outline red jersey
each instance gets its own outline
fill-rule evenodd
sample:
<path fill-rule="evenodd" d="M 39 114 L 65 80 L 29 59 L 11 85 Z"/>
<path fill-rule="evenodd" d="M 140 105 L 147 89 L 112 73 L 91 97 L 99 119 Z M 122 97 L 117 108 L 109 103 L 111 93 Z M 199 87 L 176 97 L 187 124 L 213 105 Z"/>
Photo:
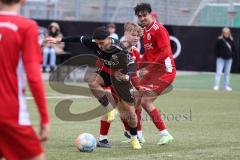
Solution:
<path fill-rule="evenodd" d="M 133 46 L 132 45 L 130 52 L 131 58 L 134 59 L 135 63 L 141 62 L 140 61 L 140 53 L 137 47 Z"/>
<path fill-rule="evenodd" d="M 153 62 L 160 64 L 162 66 L 164 66 L 164 70 L 171 73 L 174 68 L 175 71 L 175 64 L 173 59 L 172 52 L 170 44 L 169 35 L 167 31 L 164 26 L 160 24 L 161 23 L 154 21 L 148 28 L 144 28 L 143 39 L 144 49 L 145 51 L 142 60 L 144 62 L 152 63 Z"/>
<path fill-rule="evenodd" d="M 138 49 L 134 46 L 132 46 L 130 52 L 131 57 L 135 62 L 137 68 L 135 69 L 137 70 L 139 64 L 138 64 L 140 61 L 140 53 Z M 136 72 L 131 76 L 131 80 L 134 87 L 138 90 L 140 85 L 139 77 L 138 77 Z"/>
<path fill-rule="evenodd" d="M 17 123 L 21 125 L 29 125 L 31 124 L 27 110 L 26 103 L 24 95 L 24 74 L 26 70 L 27 78 L 32 94 L 35 99 L 41 118 L 41 123 L 48 123 L 49 120 L 48 115 L 44 90 L 42 82 L 41 73 L 40 69 L 41 65 L 42 57 L 40 48 L 38 42 L 38 29 L 37 24 L 33 21 L 23 17 L 19 16 L 12 12 L 0 12 L 0 79 L 0 121 L 9 121 L 13 123 Z"/>

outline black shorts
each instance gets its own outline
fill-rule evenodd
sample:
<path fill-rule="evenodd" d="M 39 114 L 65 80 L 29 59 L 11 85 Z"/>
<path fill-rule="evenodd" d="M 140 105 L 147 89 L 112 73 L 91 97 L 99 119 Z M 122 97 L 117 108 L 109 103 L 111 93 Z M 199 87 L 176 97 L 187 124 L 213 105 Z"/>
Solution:
<path fill-rule="evenodd" d="M 134 98 L 131 91 L 133 90 L 133 87 L 131 83 L 129 82 L 131 81 L 120 81 L 116 80 L 113 76 L 112 78 L 112 87 L 113 87 L 115 91 L 121 99 L 128 103 L 132 104 L 133 105 L 135 101 L 134 102 Z"/>
<path fill-rule="evenodd" d="M 134 99 L 132 95 L 131 91 L 133 88 L 132 83 L 131 85 L 130 81 L 119 81 L 117 80 L 112 76 L 106 72 L 99 70 L 98 73 L 103 79 L 104 81 L 104 83 L 103 87 L 106 87 L 111 86 L 114 90 L 118 97 L 128 103 L 134 104 L 132 103 L 134 103 Z"/>
<path fill-rule="evenodd" d="M 111 80 L 111 78 L 109 74 L 103 71 L 99 70 L 98 73 L 103 79 L 104 80 L 104 84 L 103 87 L 107 87 L 112 85 Z"/>

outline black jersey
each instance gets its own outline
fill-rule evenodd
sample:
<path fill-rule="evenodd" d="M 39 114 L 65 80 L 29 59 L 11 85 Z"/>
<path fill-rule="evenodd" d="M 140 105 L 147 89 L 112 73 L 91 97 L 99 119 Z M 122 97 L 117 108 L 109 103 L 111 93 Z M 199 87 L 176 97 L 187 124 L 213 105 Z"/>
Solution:
<path fill-rule="evenodd" d="M 89 36 L 76 36 L 74 37 L 66 37 L 62 39 L 62 42 L 79 42 L 81 43 L 91 50 L 97 57 L 101 59 L 104 65 L 105 66 L 109 68 L 118 68 L 132 64 L 133 61 L 132 60 L 130 54 L 127 50 L 118 40 L 114 39 L 112 39 L 112 45 L 108 51 L 102 51 L 98 46 L 93 38 Z"/>
<path fill-rule="evenodd" d="M 111 70 L 117 70 L 121 69 L 122 74 L 130 74 L 134 73 L 134 61 L 131 57 L 129 52 L 127 50 L 118 40 L 112 39 L 112 45 L 108 51 L 102 51 L 98 46 L 95 41 L 92 37 L 84 36 L 76 36 L 74 37 L 66 37 L 61 40 L 64 42 L 79 42 L 86 46 L 87 47 L 92 50 L 95 55 L 102 60 L 103 64 Z M 103 71 L 99 71 L 99 75 L 103 78 L 105 86 L 108 86 L 113 85 L 114 88 L 120 97 L 127 102 L 131 103 L 135 102 L 132 96 L 130 91 L 132 88 L 132 86 L 130 82 L 118 81 L 114 78 L 114 76 L 107 73 Z"/>

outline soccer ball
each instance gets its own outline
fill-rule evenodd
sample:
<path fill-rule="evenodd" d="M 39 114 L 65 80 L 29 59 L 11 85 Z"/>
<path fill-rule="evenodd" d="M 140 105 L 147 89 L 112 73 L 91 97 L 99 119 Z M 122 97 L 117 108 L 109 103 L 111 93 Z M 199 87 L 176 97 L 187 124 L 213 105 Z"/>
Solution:
<path fill-rule="evenodd" d="M 97 142 L 96 143 L 96 138 L 91 134 L 87 133 L 83 133 L 79 135 L 76 140 L 76 145 L 80 152 L 93 152 L 91 151 L 95 150 Z"/>

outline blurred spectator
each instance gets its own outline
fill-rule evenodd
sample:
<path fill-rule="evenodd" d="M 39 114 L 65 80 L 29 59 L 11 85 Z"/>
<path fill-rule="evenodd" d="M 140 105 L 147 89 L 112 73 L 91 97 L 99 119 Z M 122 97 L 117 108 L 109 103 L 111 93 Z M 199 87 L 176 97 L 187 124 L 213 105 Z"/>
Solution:
<path fill-rule="evenodd" d="M 63 49 L 64 47 L 64 43 L 57 44 L 43 43 L 42 48 L 43 46 L 43 72 L 50 71 L 54 70 L 54 69 L 56 65 L 56 55 L 64 53 Z M 48 33 L 47 37 L 62 38 L 63 36 L 61 32 L 60 27 L 58 23 L 52 22 L 48 27 Z M 49 59 L 49 63 L 48 65 L 48 61 Z"/>
<path fill-rule="evenodd" d="M 115 33 L 116 31 L 116 27 L 114 23 L 111 23 L 107 25 L 107 28 L 110 33 L 110 37 L 111 37 L 115 39 L 119 40 L 119 36 Z"/>
<path fill-rule="evenodd" d="M 213 89 L 214 90 L 216 91 L 219 90 L 220 83 L 221 77 L 224 68 L 224 89 L 227 91 L 232 91 L 232 89 L 230 86 L 230 74 L 232 63 L 232 59 L 234 55 L 235 51 L 235 47 L 232 35 L 230 30 L 228 27 L 224 27 L 222 30 L 222 34 L 219 36 L 216 44 L 214 50 L 214 52 L 216 56 L 216 70 L 215 81 Z"/>

